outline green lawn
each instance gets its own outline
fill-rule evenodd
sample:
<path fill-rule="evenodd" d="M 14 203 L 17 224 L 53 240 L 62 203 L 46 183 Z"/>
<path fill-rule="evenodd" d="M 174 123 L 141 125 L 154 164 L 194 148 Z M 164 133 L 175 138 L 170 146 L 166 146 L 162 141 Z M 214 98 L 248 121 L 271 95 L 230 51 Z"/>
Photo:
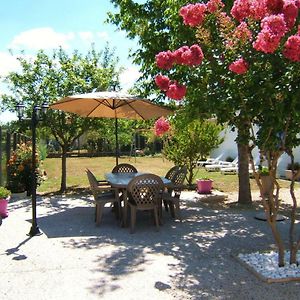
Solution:
<path fill-rule="evenodd" d="M 72 189 L 88 187 L 88 181 L 85 172 L 85 168 L 89 168 L 93 172 L 94 172 L 98 179 L 104 179 L 104 173 L 110 172 L 115 164 L 115 157 L 78 158 L 72 157 L 67 159 L 67 186 Z M 125 158 L 121 157 L 118 163 L 128 163 L 132 164 L 141 172 L 147 172 L 154 173 L 158 175 L 165 175 L 168 169 L 172 167 L 174 164 L 161 157 L 149 157 Z M 49 158 L 44 161 L 43 166 L 47 173 L 48 178 L 38 189 L 39 192 L 56 192 L 60 189 L 61 173 L 61 159 L 57 158 Z M 223 175 L 219 172 L 208 172 L 203 168 L 199 168 L 195 178 L 208 177 L 214 180 L 213 187 L 221 191 L 227 192 L 238 191 L 238 175 Z M 281 187 L 289 187 L 289 181 L 283 180 L 279 180 Z M 256 190 L 257 186 L 254 180 L 251 178 L 251 189 Z"/>

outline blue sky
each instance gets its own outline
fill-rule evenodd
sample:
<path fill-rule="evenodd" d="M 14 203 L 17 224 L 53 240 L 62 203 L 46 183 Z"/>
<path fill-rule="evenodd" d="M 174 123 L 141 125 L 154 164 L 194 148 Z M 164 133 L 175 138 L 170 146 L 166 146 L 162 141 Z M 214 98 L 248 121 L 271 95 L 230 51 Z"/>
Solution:
<path fill-rule="evenodd" d="M 6 75 L 9 71 L 16 70 L 17 64 L 15 57 L 9 54 L 8 49 L 12 49 L 17 56 L 23 49 L 27 55 L 34 55 L 38 49 L 50 50 L 60 46 L 71 52 L 77 48 L 81 53 L 85 53 L 90 47 L 91 43 L 95 44 L 96 49 L 102 50 L 107 41 L 110 46 L 115 48 L 116 54 L 120 59 L 120 66 L 124 66 L 126 69 L 121 77 L 121 83 L 124 89 L 129 88 L 138 76 L 137 67 L 133 65 L 128 57 L 129 49 L 136 49 L 136 42 L 128 40 L 123 32 L 117 31 L 115 26 L 108 24 L 104 24 L 108 11 L 115 10 L 109 0 L 52 0 L 48 1 L 34 0 L 7 0 L 1 1 L 0 20 L 1 33 L 0 38 L 0 75 Z M 11 118 L 10 114 L 5 113 L 0 115 L 0 122 L 4 122 Z M 5 92 L 5 87 L 1 87 L 0 93 Z"/>

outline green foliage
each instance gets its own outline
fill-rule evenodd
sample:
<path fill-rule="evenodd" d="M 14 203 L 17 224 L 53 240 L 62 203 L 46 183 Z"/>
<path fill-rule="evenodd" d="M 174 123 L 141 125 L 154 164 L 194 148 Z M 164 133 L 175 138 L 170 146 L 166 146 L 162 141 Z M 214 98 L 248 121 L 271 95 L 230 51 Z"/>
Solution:
<path fill-rule="evenodd" d="M 46 158 L 48 154 L 47 147 L 47 146 L 44 142 L 40 141 L 38 146 L 39 152 L 40 157 L 41 161 L 44 161 Z"/>
<path fill-rule="evenodd" d="M 2 186 L 0 186 L 0 199 L 6 199 L 7 197 L 11 195 L 11 191 Z"/>
<path fill-rule="evenodd" d="M 198 119 L 192 120 L 183 112 L 178 112 L 172 120 L 171 119 L 172 133 L 165 140 L 163 152 L 167 159 L 171 160 L 175 165 L 186 166 L 188 170 L 188 183 L 191 185 L 195 175 L 194 171 L 197 165 L 197 161 L 201 158 L 206 156 L 223 141 L 219 136 L 222 129 L 222 126 L 216 124 L 212 121 L 207 120 L 203 121 Z"/>
<path fill-rule="evenodd" d="M 20 64 L 20 71 L 10 73 L 6 76 L 4 81 L 8 86 L 10 93 L 1 96 L 2 100 L 2 107 L 13 111 L 17 102 L 23 102 L 27 108 L 26 113 L 30 118 L 32 109 L 34 105 L 40 105 L 44 102 L 53 103 L 59 99 L 69 95 L 90 92 L 95 89 L 99 91 L 106 90 L 119 84 L 119 71 L 116 66 L 118 60 L 114 55 L 114 51 L 111 51 L 107 45 L 104 50 L 97 53 L 93 47 L 89 50 L 87 54 L 83 55 L 75 51 L 70 55 L 61 48 L 53 51 L 52 55 L 48 55 L 41 49 L 34 58 L 26 58 L 26 56 L 19 56 L 18 60 Z M 50 127 L 51 133 L 60 145 L 64 154 L 69 150 L 74 141 L 88 129 L 98 124 L 93 119 L 85 118 L 55 110 L 48 110 L 45 122 L 42 124 Z M 66 176 L 62 176 L 62 190 L 66 189 L 65 180 Z M 30 124 L 23 121 L 19 126 L 25 128 Z M 66 173 L 65 168 L 61 171 Z"/>
<path fill-rule="evenodd" d="M 267 176 L 271 173 L 269 173 L 269 168 L 264 166 L 260 169 L 259 174 L 262 176 Z"/>
<path fill-rule="evenodd" d="M 30 193 L 32 189 L 32 147 L 30 142 L 26 144 L 20 144 L 11 156 L 8 162 L 8 176 L 7 188 L 12 192 L 20 192 L 27 191 Z M 36 156 L 36 171 L 35 176 L 36 174 L 37 185 L 40 185 L 43 179 L 44 172 L 40 168 L 41 164 L 38 153 Z"/>

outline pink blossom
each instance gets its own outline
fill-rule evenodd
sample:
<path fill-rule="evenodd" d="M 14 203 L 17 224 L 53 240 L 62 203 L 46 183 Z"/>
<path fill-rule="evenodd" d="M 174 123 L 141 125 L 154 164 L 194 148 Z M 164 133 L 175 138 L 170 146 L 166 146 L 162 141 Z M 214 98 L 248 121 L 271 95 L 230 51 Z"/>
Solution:
<path fill-rule="evenodd" d="M 262 30 L 267 31 L 268 31 L 273 35 L 277 36 L 278 38 L 282 38 L 285 34 L 287 31 L 286 22 L 285 24 L 284 16 L 281 14 L 277 15 L 271 15 L 264 18 L 261 22 L 261 24 Z"/>
<path fill-rule="evenodd" d="M 207 8 L 208 12 L 213 13 L 216 11 L 220 8 L 224 7 L 224 3 L 220 0 L 212 0 L 208 1 L 206 5 L 207 5 Z"/>
<path fill-rule="evenodd" d="M 249 0 L 235 0 L 233 5 L 231 9 L 231 14 L 234 18 L 240 22 L 244 19 L 250 16 L 250 4 Z"/>
<path fill-rule="evenodd" d="M 167 120 L 163 117 L 160 117 L 155 123 L 155 134 L 156 136 L 160 136 L 169 131 L 171 127 L 169 121 Z"/>
<path fill-rule="evenodd" d="M 229 65 L 229 70 L 237 74 L 243 74 L 247 72 L 248 68 L 248 63 L 242 58 L 239 59 Z"/>
<path fill-rule="evenodd" d="M 199 45 L 194 44 L 190 47 L 186 46 L 184 46 L 180 48 L 173 52 L 173 55 L 176 63 L 178 64 L 192 66 L 196 66 L 202 63 L 202 61 L 204 57 L 202 50 Z"/>
<path fill-rule="evenodd" d="M 170 82 L 169 88 L 166 93 L 167 96 L 172 99 L 179 100 L 180 100 L 185 96 L 186 92 L 186 86 L 178 84 L 178 83 L 179 82 L 175 81 L 171 83 Z"/>
<path fill-rule="evenodd" d="M 172 68 L 174 61 L 173 53 L 172 52 L 168 50 L 169 51 L 164 51 L 157 54 L 155 58 L 156 58 L 156 63 L 159 68 L 168 70 Z"/>
<path fill-rule="evenodd" d="M 283 6 L 284 0 L 266 0 L 266 2 L 267 8 L 270 14 L 278 14 L 282 12 L 283 8 Z"/>
<path fill-rule="evenodd" d="M 183 18 L 185 26 L 186 25 L 190 25 L 188 26 L 194 27 L 202 24 L 203 21 L 205 16 L 206 6 L 207 5 L 198 3 L 196 4 L 189 4 L 181 8 L 179 13 Z"/>
<path fill-rule="evenodd" d="M 300 62 L 300 35 L 294 35 L 289 37 L 284 46 L 283 53 L 284 56 L 289 59 L 296 62 Z"/>
<path fill-rule="evenodd" d="M 158 87 L 163 91 L 167 91 L 169 87 L 170 81 L 170 79 L 166 76 L 164 76 L 160 74 L 155 77 L 155 82 Z"/>
<path fill-rule="evenodd" d="M 284 36 L 287 31 L 286 24 L 284 20 L 284 16 L 282 14 L 278 15 L 271 15 L 264 18 L 261 22 L 261 26 L 262 30 L 257 36 L 257 40 L 253 43 L 253 47 L 258 51 L 261 51 L 265 53 L 272 53 L 276 51 L 279 46 L 281 38 Z"/>
<path fill-rule="evenodd" d="M 184 62 L 182 58 L 183 53 L 186 53 L 184 52 L 189 51 L 189 47 L 187 46 L 183 46 L 173 52 L 173 54 L 175 62 L 176 63 L 181 65 L 185 63 Z"/>
<path fill-rule="evenodd" d="M 268 10 L 267 9 L 267 0 L 253 0 L 249 3 L 250 7 L 250 13 L 251 17 L 255 20 L 260 20 L 264 18 L 267 14 Z"/>
<path fill-rule="evenodd" d="M 285 21 L 288 28 L 290 29 L 294 26 L 298 15 L 298 11 L 299 9 L 297 4 L 298 4 L 296 0 L 285 0 L 283 6 L 283 11 Z"/>
<path fill-rule="evenodd" d="M 259 51 L 266 53 L 272 53 L 276 51 L 279 46 L 280 42 L 280 38 L 277 37 L 271 34 L 267 31 L 261 31 L 258 35 L 256 40 L 253 44 L 253 48 Z"/>

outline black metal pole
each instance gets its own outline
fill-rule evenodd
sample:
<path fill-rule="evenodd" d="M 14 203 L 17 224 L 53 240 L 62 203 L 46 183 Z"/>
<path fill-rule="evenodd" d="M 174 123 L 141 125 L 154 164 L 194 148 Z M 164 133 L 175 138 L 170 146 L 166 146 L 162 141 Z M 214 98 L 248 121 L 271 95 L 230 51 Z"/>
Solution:
<path fill-rule="evenodd" d="M 33 109 L 31 121 L 32 133 L 32 181 L 32 211 L 32 225 L 30 231 L 28 235 L 31 236 L 40 235 L 41 233 L 37 224 L 36 203 L 36 188 L 37 184 L 36 179 L 37 181 L 36 174 L 36 127 L 38 123 L 38 118 L 36 108 L 34 107 Z"/>
<path fill-rule="evenodd" d="M 115 151 L 116 159 L 116 165 L 118 165 L 119 149 L 118 134 L 118 118 L 115 118 L 115 133 L 116 147 Z"/>

